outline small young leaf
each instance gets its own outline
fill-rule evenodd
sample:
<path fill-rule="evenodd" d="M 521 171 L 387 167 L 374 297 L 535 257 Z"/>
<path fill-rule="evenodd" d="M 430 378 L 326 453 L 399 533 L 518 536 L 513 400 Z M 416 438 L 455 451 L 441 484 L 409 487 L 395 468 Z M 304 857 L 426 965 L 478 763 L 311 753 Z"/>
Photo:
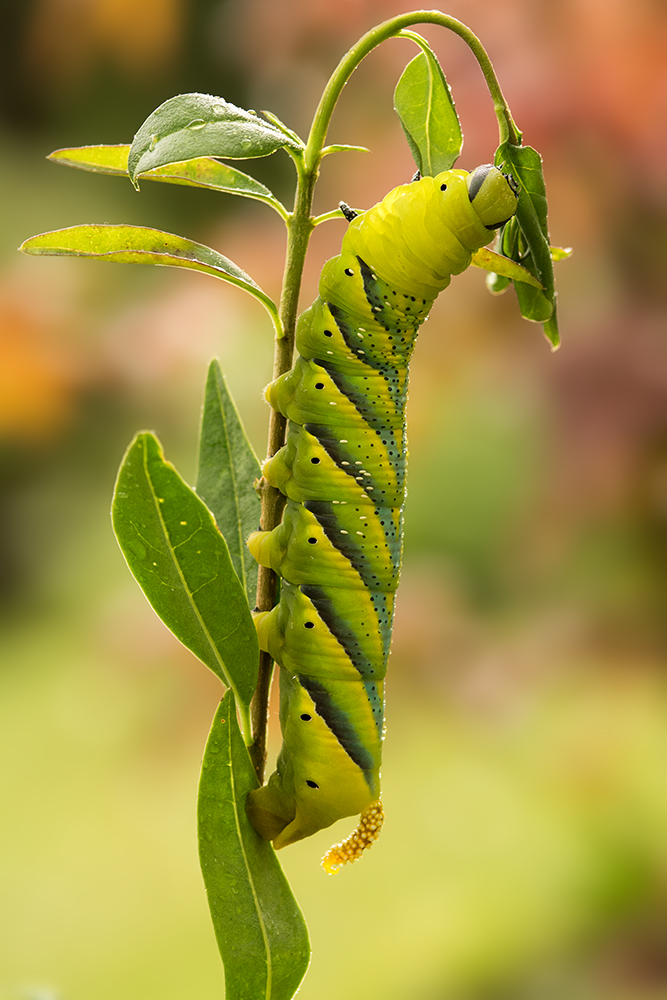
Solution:
<path fill-rule="evenodd" d="M 573 250 L 572 248 L 564 248 L 551 246 L 550 249 L 552 261 L 557 262 L 561 260 L 567 259 L 572 256 Z"/>
<path fill-rule="evenodd" d="M 344 152 L 370 152 L 369 148 L 360 146 L 345 144 L 333 144 L 325 146 L 322 150 L 322 157 L 333 153 Z"/>
<path fill-rule="evenodd" d="M 272 124 L 292 140 L 300 148 L 305 148 L 305 144 L 298 134 L 282 122 L 276 115 L 271 112 L 266 110 L 262 110 L 262 115 Z"/>
<path fill-rule="evenodd" d="M 394 96 L 394 105 L 418 168 L 423 176 L 433 176 L 452 167 L 461 152 L 463 141 L 460 125 L 449 87 L 436 57 L 424 39 L 412 32 L 402 32 L 400 37 L 408 37 L 417 42 L 423 51 L 407 65 L 397 85 Z"/>
<path fill-rule="evenodd" d="M 310 951 L 306 925 L 271 845 L 260 838 L 247 819 L 244 805 L 248 792 L 257 787 L 257 779 L 238 727 L 232 692 L 227 692 L 215 716 L 204 755 L 198 798 L 198 818 L 200 861 L 214 928 L 225 971 L 225 1000 L 292 1000 L 308 966 Z"/>
<path fill-rule="evenodd" d="M 541 289 L 540 281 L 528 270 L 513 260 L 485 247 L 472 254 L 472 264 L 478 267 L 510 280 L 526 283 Z"/>
<path fill-rule="evenodd" d="M 238 159 L 268 156 L 284 146 L 300 153 L 304 145 L 269 122 L 218 97 L 194 93 L 174 97 L 166 101 L 147 118 L 135 135 L 128 158 L 128 169 L 131 181 L 137 186 L 137 176 L 145 171 L 171 163 L 204 156 Z"/>
<path fill-rule="evenodd" d="M 259 300 L 269 312 L 278 336 L 283 335 L 276 304 L 249 276 L 230 260 L 211 248 L 176 235 L 150 228 L 124 225 L 92 225 L 77 226 L 45 233 L 28 239 L 19 248 L 22 252 L 33 255 L 74 256 L 93 258 L 110 262 L 151 264 L 182 267 L 211 274 L 241 288 Z"/>
<path fill-rule="evenodd" d="M 157 614 L 178 639 L 236 693 L 242 714 L 245 732 L 250 740 L 248 705 L 256 687 L 259 655 L 257 636 L 245 593 L 233 568 L 227 546 L 206 506 L 164 458 L 159 442 L 152 434 L 145 432 L 137 435 L 126 452 L 117 478 L 112 509 L 114 531 L 129 567 Z"/>
<path fill-rule="evenodd" d="M 544 324 L 545 333 L 555 349 L 559 344 L 553 266 L 548 230 L 546 192 L 542 170 L 542 161 L 538 152 L 531 147 L 513 145 L 505 142 L 496 151 L 495 163 L 502 169 L 510 172 L 519 183 L 519 192 L 516 216 L 505 226 L 501 237 L 503 252 L 519 262 L 539 279 L 543 290 L 533 288 L 522 282 L 514 284 L 522 315 L 527 319 Z"/>
<path fill-rule="evenodd" d="M 258 565 L 250 555 L 245 543 L 249 533 L 259 527 L 261 504 L 253 484 L 261 475 L 260 464 L 248 440 L 217 360 L 210 363 L 206 387 L 200 439 L 199 463 L 196 490 L 214 516 L 218 526 L 228 545 L 233 566 L 246 592 L 250 606 L 255 606 Z"/>
<path fill-rule="evenodd" d="M 181 185 L 199 187 L 243 196 L 265 202 L 275 209 L 284 219 L 288 215 L 287 210 L 268 188 L 250 176 L 211 157 L 201 157 L 177 163 L 171 163 L 143 173 L 141 179 Z M 60 149 L 53 152 L 46 158 L 54 162 L 93 172 L 128 177 L 127 162 L 130 145 L 101 145 Z"/>

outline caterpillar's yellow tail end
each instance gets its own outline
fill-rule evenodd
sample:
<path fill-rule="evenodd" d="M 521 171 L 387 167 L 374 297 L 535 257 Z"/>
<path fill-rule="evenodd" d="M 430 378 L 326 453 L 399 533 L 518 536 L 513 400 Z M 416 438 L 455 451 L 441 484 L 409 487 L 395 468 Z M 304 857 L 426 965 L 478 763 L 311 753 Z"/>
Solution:
<path fill-rule="evenodd" d="M 381 801 L 377 800 L 369 805 L 362 813 L 358 827 L 345 841 L 332 847 L 322 859 L 321 863 L 327 874 L 334 874 L 345 864 L 356 860 L 361 857 L 364 850 L 368 848 L 377 840 L 384 822 L 384 813 Z"/>

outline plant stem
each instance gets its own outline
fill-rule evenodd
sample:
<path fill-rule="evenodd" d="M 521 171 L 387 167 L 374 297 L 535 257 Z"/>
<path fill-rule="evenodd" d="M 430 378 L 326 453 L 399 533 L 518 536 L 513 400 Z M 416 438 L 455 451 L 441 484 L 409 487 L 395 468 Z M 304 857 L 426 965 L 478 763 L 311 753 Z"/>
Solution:
<path fill-rule="evenodd" d="M 477 36 L 465 25 L 456 19 L 439 11 L 422 11 L 409 12 L 386 21 L 367 32 L 348 52 L 339 63 L 327 84 L 314 118 L 306 150 L 306 169 L 317 169 L 321 158 L 321 152 L 335 105 L 347 81 L 363 59 L 381 43 L 400 34 L 401 30 L 415 24 L 432 23 L 451 30 L 465 41 L 473 53 L 481 68 L 494 104 L 494 108 L 499 124 L 499 141 L 520 144 L 521 134 L 515 125 L 489 57 Z"/>
<path fill-rule="evenodd" d="M 318 171 L 305 171 L 302 159 L 296 159 L 297 173 L 297 185 L 294 210 L 288 221 L 288 236 L 286 258 L 279 312 L 285 336 L 275 340 L 273 379 L 277 378 L 292 368 L 299 294 L 308 244 L 314 225 L 311 215 L 313 193 Z M 266 758 L 266 740 L 268 721 L 268 703 L 273 667 L 273 661 L 268 653 L 261 651 L 258 684 L 251 706 L 253 742 L 249 750 L 259 781 L 263 781 Z M 261 530 L 270 531 L 280 523 L 285 500 L 281 492 L 262 479 L 260 485 L 262 505 L 260 523 Z M 278 580 L 274 571 L 260 565 L 257 592 L 257 610 L 268 611 L 275 606 Z M 272 409 L 269 424 L 267 457 L 272 457 L 285 443 L 287 421 L 283 415 Z"/>
<path fill-rule="evenodd" d="M 279 312 L 285 335 L 276 339 L 273 378 L 277 378 L 292 368 L 298 301 L 308 243 L 316 222 L 311 216 L 312 199 L 328 129 L 335 105 L 346 83 L 361 61 L 378 45 L 414 24 L 431 23 L 451 30 L 467 43 L 480 65 L 492 98 L 499 125 L 500 142 L 520 144 L 521 135 L 515 125 L 489 58 L 479 39 L 461 22 L 438 11 L 414 11 L 391 19 L 370 30 L 346 54 L 335 69 L 325 89 L 314 117 L 305 153 L 293 156 L 297 170 L 297 183 L 294 210 L 287 220 L 288 238 L 284 277 Z M 264 779 L 269 695 L 273 663 L 268 653 L 261 652 L 258 684 L 251 706 L 253 742 L 249 750 L 259 781 Z M 280 523 L 286 497 L 262 478 L 260 485 L 262 504 L 260 528 L 269 532 Z M 275 607 L 278 583 L 277 575 L 271 570 L 260 566 L 257 593 L 257 610 L 268 611 Z M 287 420 L 279 413 L 272 409 L 269 426 L 268 457 L 272 456 L 284 445 Z"/>

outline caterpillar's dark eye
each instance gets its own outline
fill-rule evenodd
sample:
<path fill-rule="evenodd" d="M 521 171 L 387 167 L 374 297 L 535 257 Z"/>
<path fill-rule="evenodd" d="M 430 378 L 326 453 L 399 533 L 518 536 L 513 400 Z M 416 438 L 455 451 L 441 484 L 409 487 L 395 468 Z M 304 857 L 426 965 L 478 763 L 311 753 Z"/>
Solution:
<path fill-rule="evenodd" d="M 496 168 L 491 164 L 483 164 L 473 170 L 468 179 L 468 195 L 471 202 L 476 198 L 484 182 L 487 178 Z"/>
<path fill-rule="evenodd" d="M 331 337 L 333 336 L 332 332 L 328 330 L 324 330 L 324 335 L 327 337 Z"/>
<path fill-rule="evenodd" d="M 354 271 L 352 269 L 348 268 L 347 267 L 344 271 L 345 275 L 349 276 L 353 276 L 354 275 Z"/>
<path fill-rule="evenodd" d="M 308 538 L 309 545 L 310 544 L 315 544 L 317 543 L 317 539 L 314 537 L 310 537 L 312 538 Z"/>
<path fill-rule="evenodd" d="M 303 721 L 310 721 L 312 720 L 312 716 L 306 713 L 300 715 L 300 719 Z"/>
<path fill-rule="evenodd" d="M 316 383 L 315 386 L 316 389 L 320 390 L 324 388 L 324 383 L 323 383 L 319 382 L 321 383 Z"/>
<path fill-rule="evenodd" d="M 447 186 L 446 184 L 442 184 L 440 188 L 440 190 L 444 192 L 445 191 L 447 190 Z"/>
<path fill-rule="evenodd" d="M 311 459 L 311 463 L 314 464 L 320 464 L 320 460 L 318 457 L 314 457 L 312 458 Z"/>
<path fill-rule="evenodd" d="M 306 780 L 306 783 L 310 788 L 319 789 L 319 785 L 315 782 L 311 780 Z"/>
<path fill-rule="evenodd" d="M 316 625 L 312 622 L 305 622 L 304 625 L 305 628 L 310 629 L 314 628 L 315 626 Z"/>

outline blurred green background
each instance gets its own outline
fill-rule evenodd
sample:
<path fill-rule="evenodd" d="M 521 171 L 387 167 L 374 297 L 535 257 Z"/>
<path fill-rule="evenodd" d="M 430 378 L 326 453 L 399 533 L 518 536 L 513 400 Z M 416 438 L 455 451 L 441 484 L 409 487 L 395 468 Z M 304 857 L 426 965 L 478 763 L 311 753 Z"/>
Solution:
<path fill-rule="evenodd" d="M 384 797 L 388 821 L 381 839 L 363 862 L 329 879 L 317 865 L 324 850 L 352 828 L 346 821 L 281 856 L 312 931 L 314 958 L 300 995 L 306 1000 L 652 1000 L 667 997 L 667 184 L 667 6 L 663 0 L 451 0 L 446 9 L 472 26 L 489 51 L 524 138 L 544 154 L 554 244 L 575 246 L 575 256 L 558 266 L 563 349 L 552 356 L 539 328 L 521 321 L 513 295 L 492 299 L 478 270 L 455 279 L 423 330 L 414 363 L 409 411 L 411 449 L 405 556 L 388 686 Z M 381 0 L 7 0 L 0 14 L 2 232 L 0 236 L 0 687 L 0 1000 L 211 1000 L 222 997 L 222 975 L 197 868 L 194 800 L 200 757 L 220 691 L 217 682 L 163 629 L 130 577 L 111 534 L 108 512 L 116 468 L 135 429 L 154 428 L 185 478 L 193 481 L 198 419 L 206 362 L 219 355 L 257 451 L 263 456 L 268 411 L 260 396 L 271 370 L 272 334 L 261 306 L 205 276 L 166 270 L 20 257 L 15 247 L 36 232 L 86 222 L 144 223 L 209 243 L 243 266 L 269 293 L 279 294 L 284 238 L 279 221 L 264 206 L 199 191 L 96 177 L 46 163 L 44 156 L 57 146 L 126 141 L 155 106 L 179 91 L 212 91 L 246 107 L 269 108 L 303 134 L 331 68 L 362 32 L 408 5 Z M 395 40 L 367 60 L 343 95 L 330 139 L 369 146 L 373 152 L 326 159 L 315 208 L 371 205 L 415 169 L 391 106 L 393 88 L 414 47 Z M 478 68 L 460 40 L 427 29 L 451 83 L 466 135 L 462 167 L 492 159 L 496 122 Z M 311 302 L 323 260 L 336 253 L 345 226 L 333 221 L 315 234 L 301 305 Z M 289 198 L 290 162 L 280 153 L 248 169 Z"/>

